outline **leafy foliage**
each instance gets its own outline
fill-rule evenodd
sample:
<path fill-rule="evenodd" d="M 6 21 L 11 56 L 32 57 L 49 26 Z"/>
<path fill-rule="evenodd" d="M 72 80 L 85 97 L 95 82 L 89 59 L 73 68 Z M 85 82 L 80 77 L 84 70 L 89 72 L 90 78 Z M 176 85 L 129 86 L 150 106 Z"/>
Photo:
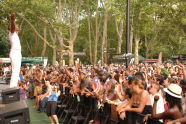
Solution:
<path fill-rule="evenodd" d="M 149 58 L 156 58 L 159 52 L 163 52 L 164 59 L 168 59 L 172 54 L 181 54 L 186 53 L 186 12 L 186 1 L 184 0 L 131 0 L 131 22 L 133 29 L 134 34 L 138 33 L 140 37 L 140 41 L 139 52 L 140 54 Z M 96 27 L 95 22 L 96 7 L 97 7 L 96 1 L 91 0 L 71 1 L 66 0 L 66 4 L 68 5 L 66 9 L 62 9 L 64 12 L 63 18 L 57 20 L 56 16 L 56 12 L 59 8 L 59 0 L 5 0 L 0 2 L 0 57 L 8 57 L 9 47 L 7 40 L 7 27 L 9 23 L 9 15 L 13 12 L 19 13 L 23 16 L 36 28 L 38 33 L 43 36 L 43 31 L 44 27 L 47 27 L 47 39 L 50 44 L 52 44 L 52 41 L 50 37 L 49 32 L 51 30 L 53 34 L 58 33 L 53 31 L 53 27 L 61 29 L 65 37 L 70 38 L 69 31 L 71 26 L 69 22 L 69 11 L 72 7 L 73 2 L 78 2 L 78 4 L 81 4 L 81 9 L 79 13 L 79 27 L 77 37 L 74 43 L 74 51 L 85 51 L 87 56 L 85 57 L 81 57 L 81 60 L 87 63 L 91 62 L 90 61 L 89 52 L 89 43 L 88 24 L 87 22 L 89 13 L 91 16 L 91 32 L 92 30 L 91 38 L 92 42 L 91 44 L 94 48 L 94 36 Z M 117 34 L 116 32 L 115 17 L 118 21 L 124 18 L 124 28 L 125 28 L 125 9 L 126 3 L 122 0 L 100 0 L 102 1 L 99 6 L 100 17 L 103 17 L 104 6 L 107 6 L 109 11 L 108 28 L 108 49 L 109 54 L 116 53 L 117 41 Z M 22 18 L 18 16 L 16 22 L 21 28 L 20 36 L 22 47 L 22 52 L 23 56 L 40 56 L 43 48 L 43 40 L 39 38 L 30 26 Z M 52 48 L 48 46 L 46 51 L 46 55 L 52 60 Z M 125 50 L 125 29 L 124 29 L 123 38 L 122 48 L 122 52 L 126 51 Z M 99 40 L 98 45 L 98 58 L 100 58 L 101 48 L 101 40 Z M 47 19 L 51 24 L 46 23 L 43 19 Z M 102 35 L 103 29 L 101 26 L 100 31 Z M 101 20 L 101 25 L 103 24 L 103 20 Z M 63 0 L 62 5 L 65 0 Z M 103 37 L 101 35 L 100 39 Z"/>

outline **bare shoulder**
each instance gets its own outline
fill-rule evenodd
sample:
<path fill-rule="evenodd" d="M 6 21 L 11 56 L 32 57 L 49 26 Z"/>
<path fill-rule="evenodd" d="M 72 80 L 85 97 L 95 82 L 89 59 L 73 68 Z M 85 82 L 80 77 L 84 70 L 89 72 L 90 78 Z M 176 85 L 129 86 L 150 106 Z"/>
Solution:
<path fill-rule="evenodd" d="M 171 108 L 166 111 L 165 112 L 166 115 L 172 115 L 174 117 L 178 117 L 176 116 L 181 117 L 182 115 L 182 114 L 179 110 L 178 108 L 174 107 L 172 108 Z"/>
<path fill-rule="evenodd" d="M 149 96 L 149 95 L 148 91 L 144 90 L 142 93 L 142 96 L 146 96 L 144 97 L 148 96 Z"/>
<path fill-rule="evenodd" d="M 169 112 L 174 114 L 177 113 L 177 114 L 181 112 L 179 111 L 178 107 L 174 106 L 173 108 L 169 109 Z"/>

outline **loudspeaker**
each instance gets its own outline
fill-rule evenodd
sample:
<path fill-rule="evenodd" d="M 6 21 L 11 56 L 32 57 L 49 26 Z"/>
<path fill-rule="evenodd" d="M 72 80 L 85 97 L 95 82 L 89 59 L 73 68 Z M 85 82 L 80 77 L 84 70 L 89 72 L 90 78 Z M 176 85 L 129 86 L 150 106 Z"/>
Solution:
<path fill-rule="evenodd" d="M 20 97 L 19 90 L 18 88 L 9 88 L 1 91 L 3 92 L 1 93 L 2 97 L 2 103 L 4 104 L 11 103 L 16 101 L 20 101 Z"/>
<path fill-rule="evenodd" d="M 16 102 L 8 104 L 1 104 L 0 107 L 0 124 L 30 124 L 29 110 L 25 101 L 19 101 L 17 102 Z"/>

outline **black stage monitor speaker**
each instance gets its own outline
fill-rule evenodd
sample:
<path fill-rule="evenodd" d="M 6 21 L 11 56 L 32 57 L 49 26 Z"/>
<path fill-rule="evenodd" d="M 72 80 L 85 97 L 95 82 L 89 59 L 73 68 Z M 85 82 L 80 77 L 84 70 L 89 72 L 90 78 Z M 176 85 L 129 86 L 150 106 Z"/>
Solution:
<path fill-rule="evenodd" d="M 17 101 L 21 100 L 20 99 L 19 89 L 17 88 L 9 88 L 1 91 L 3 92 L 1 93 L 2 95 L 2 103 L 4 104 L 11 103 Z"/>
<path fill-rule="evenodd" d="M 1 104 L 0 107 L 0 124 L 30 124 L 29 110 L 25 101 L 18 101 L 13 103 L 7 104 Z"/>

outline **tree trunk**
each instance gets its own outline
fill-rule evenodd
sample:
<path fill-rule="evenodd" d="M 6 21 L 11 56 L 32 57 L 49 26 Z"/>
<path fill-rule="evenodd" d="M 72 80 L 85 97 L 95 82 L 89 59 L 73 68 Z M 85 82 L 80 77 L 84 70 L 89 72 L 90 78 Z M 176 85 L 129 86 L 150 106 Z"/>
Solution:
<path fill-rule="evenodd" d="M 139 64 L 139 52 L 138 54 L 139 50 L 138 52 L 139 48 L 138 49 L 139 45 L 140 38 L 137 33 L 134 38 L 136 39 L 134 39 L 135 41 L 135 46 L 134 59 L 134 64 L 137 64 L 135 65 Z"/>
<path fill-rule="evenodd" d="M 57 52 L 56 48 L 52 48 L 53 52 L 52 61 L 52 65 L 55 65 L 57 56 Z M 55 45 L 57 40 L 57 36 L 55 34 L 54 38 L 52 38 L 53 45 Z M 51 33 L 51 32 L 50 31 L 50 33 Z"/>
<path fill-rule="evenodd" d="M 60 52 L 59 57 L 60 55 L 59 65 L 64 66 L 63 60 L 64 62 L 63 57 L 63 52 Z"/>
<path fill-rule="evenodd" d="M 99 12 L 98 7 L 99 9 L 98 5 L 99 7 L 98 3 L 99 5 L 99 0 L 97 0 L 97 4 L 96 13 L 96 30 L 95 39 L 94 52 L 94 57 L 93 64 L 96 64 L 97 62 L 97 50 L 98 46 L 97 43 L 98 45 L 99 35 L 99 31 L 100 23 L 98 21 L 99 16 Z"/>
<path fill-rule="evenodd" d="M 39 40 L 38 36 L 35 32 L 35 42 L 33 50 L 34 48 L 34 57 L 37 57 L 38 55 L 38 47 L 39 43 L 38 45 L 39 41 L 37 40 Z"/>
<path fill-rule="evenodd" d="M 74 42 L 77 36 L 78 29 L 79 23 L 78 15 L 79 13 L 79 5 L 78 7 L 77 2 L 73 7 L 71 11 L 70 20 L 71 27 L 70 30 L 70 39 L 68 40 L 69 46 L 69 53 L 68 51 L 69 55 L 69 64 L 70 66 L 74 65 Z"/>
<path fill-rule="evenodd" d="M 61 19 L 63 18 L 63 14 L 64 10 L 63 12 L 64 7 L 66 4 L 66 0 L 63 1 L 63 4 L 62 1 L 63 0 L 59 0 L 58 3 L 58 7 L 55 14 L 56 14 L 56 17 L 57 21 L 56 19 L 57 23 L 61 24 L 59 23 L 61 23 Z M 64 48 L 63 43 L 61 42 L 63 42 L 62 38 L 64 37 L 60 35 L 58 37 L 57 34 L 56 34 L 52 41 L 53 41 L 53 44 L 56 44 L 57 38 L 60 44 L 61 50 L 65 49 Z M 54 47 L 53 49 L 53 62 L 52 60 L 53 65 L 54 65 L 57 59 L 57 51 Z M 62 67 L 63 63 L 63 52 L 59 52 L 59 54 L 58 54 L 60 59 L 59 60 L 59 65 L 61 65 Z M 61 32 L 63 31 L 59 28 L 57 28 L 57 31 Z M 55 1 L 54 2 L 55 4 Z M 51 35 L 52 37 L 52 34 Z"/>
<path fill-rule="evenodd" d="M 145 54 L 146 59 L 150 58 L 149 57 L 149 53 L 148 40 L 147 42 L 146 32 L 145 35 L 145 45 L 146 49 Z"/>
<path fill-rule="evenodd" d="M 117 54 L 121 54 L 121 51 L 122 39 L 121 37 L 118 37 L 118 41 L 117 50 Z"/>
<path fill-rule="evenodd" d="M 69 48 L 69 65 L 72 66 L 74 65 L 74 50 L 73 45 L 70 45 Z"/>
<path fill-rule="evenodd" d="M 46 50 L 47 45 L 46 42 L 43 41 L 43 47 L 41 55 L 43 58 L 45 56 Z M 46 41 L 47 38 L 46 33 L 47 35 L 46 28 L 45 26 L 44 28 L 44 32 L 43 30 L 44 35 L 43 36 Z"/>
<path fill-rule="evenodd" d="M 122 19 L 119 21 L 119 25 L 117 19 L 115 16 L 115 21 L 117 34 L 118 38 L 117 51 L 118 54 L 122 53 L 121 52 L 122 41 L 123 31 L 123 27 L 124 19 Z"/>
<path fill-rule="evenodd" d="M 49 30 L 50 37 L 52 41 L 53 45 L 55 45 L 57 40 L 57 35 L 53 36 L 53 32 L 52 34 L 51 30 Z M 56 59 L 56 55 L 57 57 L 56 52 L 57 52 L 56 48 L 52 48 L 53 52 L 52 61 L 52 65 L 55 65 Z"/>
<path fill-rule="evenodd" d="M 53 48 L 53 52 L 52 61 L 52 65 L 55 65 L 56 61 L 56 51 L 57 53 L 56 49 Z"/>
<path fill-rule="evenodd" d="M 148 43 L 146 42 L 149 42 L 145 40 L 145 45 L 146 49 L 145 54 L 147 60 L 149 57 L 149 50 Z"/>
<path fill-rule="evenodd" d="M 101 49 L 102 47 L 101 52 L 101 56 L 102 64 L 106 63 L 107 57 L 106 58 L 107 50 L 107 27 L 108 17 L 108 13 L 107 9 L 105 9 L 104 13 L 104 17 L 103 32 L 102 46 Z"/>
<path fill-rule="evenodd" d="M 89 41 L 89 51 L 90 61 L 91 65 L 93 63 L 92 58 L 92 47 L 91 34 L 91 22 L 90 15 L 91 17 L 90 12 L 89 10 L 88 21 L 88 27 Z"/>
<path fill-rule="evenodd" d="M 182 38 L 184 37 L 179 37 L 179 44 L 178 49 L 180 49 L 182 44 Z"/>
<path fill-rule="evenodd" d="M 158 62 L 160 64 L 162 64 L 162 52 L 159 53 Z"/>
<path fill-rule="evenodd" d="M 132 53 L 133 49 L 133 26 L 131 24 L 130 37 L 129 49 L 129 53 Z"/>

